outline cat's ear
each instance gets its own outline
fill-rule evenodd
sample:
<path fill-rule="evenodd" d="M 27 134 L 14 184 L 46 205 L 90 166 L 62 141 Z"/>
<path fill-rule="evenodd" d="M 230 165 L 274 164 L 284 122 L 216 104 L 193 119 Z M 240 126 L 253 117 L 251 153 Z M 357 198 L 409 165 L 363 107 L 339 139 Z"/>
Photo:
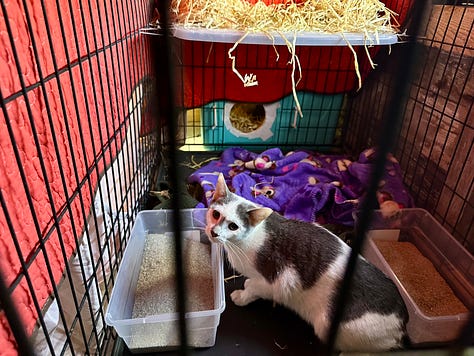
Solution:
<path fill-rule="evenodd" d="M 253 209 L 247 212 L 247 213 L 249 217 L 250 223 L 253 227 L 257 225 L 264 220 L 269 216 L 270 216 L 273 211 L 272 209 L 266 207 L 262 207 L 262 208 Z"/>
<path fill-rule="evenodd" d="M 212 200 L 215 201 L 219 199 L 227 197 L 230 192 L 226 184 L 224 176 L 222 173 L 220 173 L 215 187 L 215 191 Z"/>

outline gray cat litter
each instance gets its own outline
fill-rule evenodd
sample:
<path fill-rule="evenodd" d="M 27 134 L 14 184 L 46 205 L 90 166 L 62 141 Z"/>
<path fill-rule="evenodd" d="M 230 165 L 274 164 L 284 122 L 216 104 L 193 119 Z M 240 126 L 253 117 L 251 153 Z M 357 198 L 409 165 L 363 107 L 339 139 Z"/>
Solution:
<path fill-rule="evenodd" d="M 174 236 L 170 234 L 149 234 L 146 239 L 142 263 L 138 280 L 133 314 L 134 318 L 144 317 L 157 314 L 168 313 L 176 311 L 176 303 L 174 270 L 175 266 L 173 243 Z M 188 297 L 188 311 L 195 311 L 213 309 L 213 289 L 210 246 L 191 239 L 183 239 L 183 258 Z"/>
<path fill-rule="evenodd" d="M 146 238 L 142 263 L 136 289 L 134 306 L 132 318 L 142 318 L 155 315 L 176 312 L 176 290 L 175 281 L 174 236 L 170 234 L 149 234 Z M 210 310 L 214 308 L 214 290 L 213 283 L 210 245 L 202 243 L 193 239 L 183 239 L 183 266 L 186 280 L 187 302 L 187 311 L 191 312 L 195 311 Z M 137 333 L 133 339 L 133 347 L 140 348 L 147 347 L 151 342 L 157 347 L 175 346 L 179 345 L 179 333 L 176 322 L 159 324 L 153 334 L 145 334 Z M 191 337 L 190 344 L 195 347 L 203 342 L 198 337 Z"/>

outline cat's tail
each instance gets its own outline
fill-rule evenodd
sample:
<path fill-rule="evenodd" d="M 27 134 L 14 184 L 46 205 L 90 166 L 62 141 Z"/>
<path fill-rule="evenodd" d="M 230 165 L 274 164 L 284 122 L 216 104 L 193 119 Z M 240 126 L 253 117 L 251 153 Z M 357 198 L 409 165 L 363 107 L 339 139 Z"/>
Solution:
<path fill-rule="evenodd" d="M 409 315 L 408 310 L 406 310 L 406 305 L 405 307 L 405 316 L 403 326 L 403 335 L 401 339 L 401 348 L 405 349 L 409 349 L 412 348 L 412 344 L 413 345 L 408 333 L 407 328 L 410 316 Z"/>
<path fill-rule="evenodd" d="M 410 349 L 412 346 L 412 342 L 406 330 L 405 331 L 405 332 L 403 336 L 402 335 L 401 343 L 401 347 L 404 349 Z"/>
<path fill-rule="evenodd" d="M 390 348 L 390 351 L 400 351 L 407 350 L 412 348 L 412 343 L 410 338 L 405 328 L 403 335 L 402 333 L 401 338 L 397 341 L 397 346 Z"/>

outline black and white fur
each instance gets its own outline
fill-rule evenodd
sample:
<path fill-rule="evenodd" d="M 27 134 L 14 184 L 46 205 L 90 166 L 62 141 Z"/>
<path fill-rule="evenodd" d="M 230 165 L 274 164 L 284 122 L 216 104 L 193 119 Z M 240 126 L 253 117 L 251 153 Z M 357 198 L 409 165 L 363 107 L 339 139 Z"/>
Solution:
<path fill-rule="evenodd" d="M 349 247 L 329 231 L 317 225 L 285 218 L 268 208 L 263 208 L 229 191 L 222 174 L 218 178 L 214 195 L 207 216 L 206 232 L 211 241 L 222 243 L 232 266 L 239 272 L 247 277 L 243 289 L 234 291 L 231 295 L 233 302 L 242 307 L 260 298 L 272 300 L 293 310 L 314 327 L 315 334 L 322 340 L 326 340 L 334 307 L 333 300 L 337 287 L 343 276 L 350 251 Z M 379 270 L 360 256 L 345 312 L 336 341 L 336 347 L 343 351 L 378 351 L 400 348 L 407 339 L 406 328 L 408 313 L 404 303 L 394 283 Z"/>

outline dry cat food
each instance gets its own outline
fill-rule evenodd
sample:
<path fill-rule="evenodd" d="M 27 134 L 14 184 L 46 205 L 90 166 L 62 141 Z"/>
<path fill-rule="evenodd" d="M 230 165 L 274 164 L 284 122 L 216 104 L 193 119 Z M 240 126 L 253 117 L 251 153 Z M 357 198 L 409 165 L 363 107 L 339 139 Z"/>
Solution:
<path fill-rule="evenodd" d="M 149 234 L 146 239 L 141 267 L 136 290 L 134 307 L 132 317 L 137 318 L 176 312 L 175 267 L 173 242 L 174 238 L 172 234 Z M 212 273 L 211 246 L 192 239 L 183 239 L 183 264 L 186 280 L 187 312 L 210 310 L 214 309 L 214 291 Z M 179 334 L 176 322 L 164 322 L 152 327 L 156 329 L 151 336 L 142 335 L 138 331 L 133 341 L 133 348 L 145 348 L 151 346 L 167 346 L 179 344 Z M 197 345 L 201 340 L 194 340 Z"/>
<path fill-rule="evenodd" d="M 439 273 L 430 260 L 423 255 L 412 242 L 394 241 L 374 240 L 374 242 L 393 271 L 422 312 L 431 317 L 454 315 L 468 312 L 466 306 L 459 300 L 445 280 Z"/>

